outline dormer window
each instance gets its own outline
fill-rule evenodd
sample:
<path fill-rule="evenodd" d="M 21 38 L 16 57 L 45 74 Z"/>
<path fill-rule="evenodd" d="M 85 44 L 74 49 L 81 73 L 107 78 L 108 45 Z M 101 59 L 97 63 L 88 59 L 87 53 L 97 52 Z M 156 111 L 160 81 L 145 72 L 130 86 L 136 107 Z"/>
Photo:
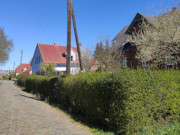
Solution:
<path fill-rule="evenodd" d="M 123 45 L 123 46 L 130 41 L 127 39 L 126 40 L 122 45 Z"/>

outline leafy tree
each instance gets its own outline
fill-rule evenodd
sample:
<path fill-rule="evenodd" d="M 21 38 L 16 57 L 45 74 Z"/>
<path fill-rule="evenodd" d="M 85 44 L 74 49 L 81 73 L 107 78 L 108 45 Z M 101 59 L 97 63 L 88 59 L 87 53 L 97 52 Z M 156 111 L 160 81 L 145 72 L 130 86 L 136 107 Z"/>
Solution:
<path fill-rule="evenodd" d="M 101 42 L 99 43 L 97 43 L 96 48 L 94 52 L 94 57 L 97 59 L 101 59 L 102 55 L 103 55 L 104 51 L 103 43 Z"/>
<path fill-rule="evenodd" d="M 5 34 L 3 29 L 0 27 L 0 64 L 4 64 L 9 58 L 9 54 L 13 47 L 13 43 L 11 39 L 10 41 Z"/>
<path fill-rule="evenodd" d="M 168 59 L 169 60 L 174 64 L 180 63 L 180 9 L 176 8 L 173 8 L 173 10 L 169 10 L 164 14 L 159 14 L 156 18 L 155 16 L 156 21 L 153 25 L 143 21 L 140 27 L 140 31 L 137 32 L 132 35 L 138 34 L 139 38 L 136 38 L 132 39 L 136 41 L 133 41 L 139 44 L 137 47 L 138 51 L 138 53 L 137 58 L 141 59 L 144 57 L 149 61 L 153 61 L 153 63 L 163 64 L 167 64 Z"/>
<path fill-rule="evenodd" d="M 41 63 L 40 66 L 41 71 L 45 72 L 50 71 L 51 72 L 55 72 L 55 67 L 57 66 L 53 63 Z"/>

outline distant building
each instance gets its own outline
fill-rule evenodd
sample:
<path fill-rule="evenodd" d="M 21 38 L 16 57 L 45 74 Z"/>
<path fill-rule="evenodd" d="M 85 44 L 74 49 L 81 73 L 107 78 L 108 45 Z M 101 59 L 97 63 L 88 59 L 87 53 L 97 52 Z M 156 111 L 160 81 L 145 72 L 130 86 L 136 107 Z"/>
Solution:
<path fill-rule="evenodd" d="M 90 70 L 94 72 L 98 71 L 99 69 L 99 65 L 100 65 L 97 59 L 93 59 L 92 61 L 92 65 Z"/>
<path fill-rule="evenodd" d="M 37 75 L 41 73 L 40 65 L 42 62 L 45 63 L 52 63 L 56 64 L 55 70 L 59 72 L 63 72 L 63 74 L 66 70 L 66 62 L 67 48 L 68 47 L 59 45 L 56 43 L 53 44 L 55 45 L 43 44 L 38 43 L 33 56 L 31 64 L 32 68 L 32 73 Z M 74 74 L 79 73 L 80 70 L 78 62 L 78 54 L 77 47 L 71 47 L 71 74 Z"/>
<path fill-rule="evenodd" d="M 139 27 L 142 22 L 143 21 L 144 21 L 149 24 L 153 26 L 154 25 L 155 25 L 157 21 L 156 17 L 152 17 L 139 13 L 136 14 L 136 15 L 130 24 L 130 25 L 125 26 L 115 37 L 112 41 L 113 41 L 114 46 L 114 50 L 117 51 L 121 51 L 123 52 L 123 56 L 121 60 L 120 60 L 122 63 L 122 67 L 125 68 L 129 67 L 134 68 L 136 68 L 141 65 L 141 67 L 147 67 L 148 65 L 146 58 L 142 58 L 141 60 L 137 60 L 135 56 L 136 56 L 137 52 L 137 47 L 139 44 L 138 42 L 132 43 L 130 40 L 134 32 L 134 38 L 138 39 L 139 37 L 138 33 L 140 29 L 140 27 Z M 172 66 L 171 60 L 171 56 L 170 54 L 167 58 L 168 64 L 167 62 L 167 66 Z M 178 27 L 177 30 L 177 32 L 175 36 L 175 39 L 179 39 L 180 33 L 180 27 Z M 179 65 L 180 67 L 180 64 Z"/>
<path fill-rule="evenodd" d="M 25 72 L 29 72 L 30 75 L 32 72 L 32 68 L 30 62 L 29 64 L 25 63 L 20 65 L 16 68 L 16 75 L 17 75 L 21 74 Z"/>
<path fill-rule="evenodd" d="M 14 72 L 13 70 L 0 70 L 0 76 L 6 76 Z"/>

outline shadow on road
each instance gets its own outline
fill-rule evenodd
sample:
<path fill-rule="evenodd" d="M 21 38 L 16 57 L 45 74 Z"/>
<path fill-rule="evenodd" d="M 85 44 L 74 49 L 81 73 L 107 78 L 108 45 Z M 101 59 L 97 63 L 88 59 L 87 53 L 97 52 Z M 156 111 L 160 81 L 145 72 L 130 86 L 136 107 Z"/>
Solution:
<path fill-rule="evenodd" d="M 20 96 L 24 97 L 35 100 L 42 101 L 36 98 L 27 96 L 20 94 L 14 96 Z"/>

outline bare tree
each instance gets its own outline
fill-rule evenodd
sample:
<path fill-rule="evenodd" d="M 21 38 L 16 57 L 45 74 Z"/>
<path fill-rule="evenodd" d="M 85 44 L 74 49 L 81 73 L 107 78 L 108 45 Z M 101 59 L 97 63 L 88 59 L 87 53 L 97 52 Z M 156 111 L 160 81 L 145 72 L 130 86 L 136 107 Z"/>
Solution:
<path fill-rule="evenodd" d="M 153 25 L 143 20 L 140 26 L 139 30 L 134 32 L 132 37 L 132 41 L 137 44 L 138 53 L 137 56 L 138 59 L 146 58 L 147 61 L 152 61 L 153 63 L 164 64 L 168 64 L 170 61 L 172 64 L 176 64 L 180 62 L 180 9 L 177 7 L 170 10 L 163 14 L 161 12 L 158 16 L 154 17 L 155 21 Z"/>
<path fill-rule="evenodd" d="M 4 33 L 4 31 L 1 27 L 0 29 L 0 64 L 4 64 L 9 58 L 9 54 L 13 47 L 13 43 L 11 39 L 10 41 Z"/>
<path fill-rule="evenodd" d="M 112 46 L 110 41 L 106 40 L 104 41 L 106 42 L 102 42 L 98 43 L 97 44 L 94 54 L 94 58 L 98 60 L 99 64 L 99 69 L 110 72 L 116 70 L 120 69 L 121 67 L 121 61 L 122 53 L 121 51 L 117 51 L 117 49 L 114 49 L 114 46 Z"/>
<path fill-rule="evenodd" d="M 93 50 L 87 47 L 82 49 L 81 53 L 82 57 L 81 55 L 82 59 L 83 67 L 85 71 L 86 72 L 90 71 L 91 68 L 93 63 L 92 64 L 93 58 Z"/>

